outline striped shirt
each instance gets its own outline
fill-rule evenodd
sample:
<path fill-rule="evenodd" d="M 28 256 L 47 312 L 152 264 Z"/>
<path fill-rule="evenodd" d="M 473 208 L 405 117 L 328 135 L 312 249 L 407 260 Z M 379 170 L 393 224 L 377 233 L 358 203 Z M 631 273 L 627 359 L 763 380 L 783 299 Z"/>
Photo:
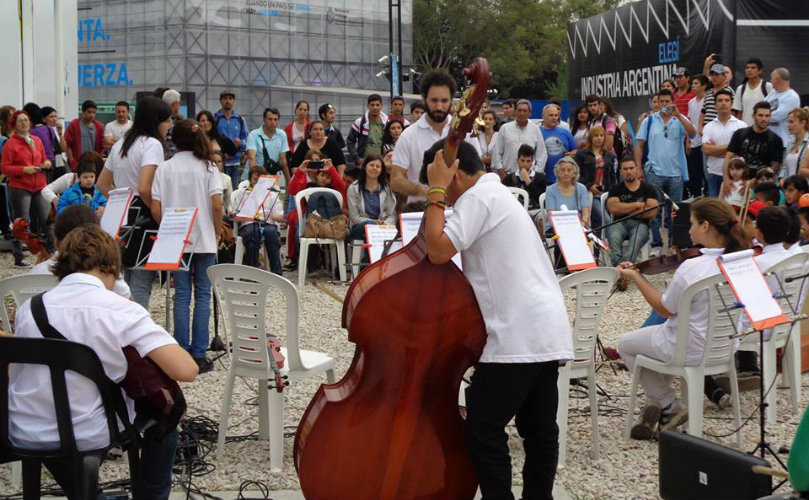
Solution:
<path fill-rule="evenodd" d="M 704 98 L 701 113 L 704 115 L 703 120 L 703 127 L 718 117 L 715 105 L 714 89 L 712 88 L 707 91 Z M 732 87 L 728 86 L 724 88 L 731 93 L 732 100 L 735 93 Z"/>

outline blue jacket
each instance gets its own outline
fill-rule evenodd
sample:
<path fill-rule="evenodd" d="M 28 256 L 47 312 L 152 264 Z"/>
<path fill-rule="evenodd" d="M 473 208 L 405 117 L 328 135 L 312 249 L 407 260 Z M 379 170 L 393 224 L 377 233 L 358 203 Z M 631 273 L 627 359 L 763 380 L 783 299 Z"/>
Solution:
<path fill-rule="evenodd" d="M 59 199 L 57 207 L 57 214 L 61 213 L 65 208 L 71 205 L 82 204 L 86 204 L 94 211 L 101 207 L 106 206 L 107 201 L 95 185 L 94 188 L 94 194 L 91 200 L 82 193 L 79 182 L 75 182 L 63 193 Z"/>
<path fill-rule="evenodd" d="M 224 159 L 225 165 L 238 165 L 242 154 L 246 151 L 246 144 L 248 133 L 247 126 L 243 118 L 234 111 L 232 111 L 230 118 L 226 118 L 221 108 L 215 113 L 214 117 L 215 121 L 214 125 L 220 135 L 230 138 L 231 140 L 240 139 L 241 143 L 239 147 L 236 155 Z"/>

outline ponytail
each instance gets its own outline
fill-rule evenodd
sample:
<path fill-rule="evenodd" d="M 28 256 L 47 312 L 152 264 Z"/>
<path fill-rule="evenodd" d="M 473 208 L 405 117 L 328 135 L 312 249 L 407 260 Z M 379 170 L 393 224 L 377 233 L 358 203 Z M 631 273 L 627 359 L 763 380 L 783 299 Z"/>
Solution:
<path fill-rule="evenodd" d="M 175 124 L 172 135 L 172 139 L 176 146 L 178 151 L 191 151 L 195 157 L 202 160 L 212 161 L 213 153 L 210 141 L 200 125 L 196 120 L 186 119 Z"/>
<path fill-rule="evenodd" d="M 707 222 L 716 229 L 720 236 L 724 241 L 724 253 L 732 253 L 750 248 L 750 242 L 747 237 L 741 223 L 732 207 L 725 201 L 713 198 L 705 198 L 695 201 L 691 207 L 691 212 L 694 218 L 700 223 Z"/>

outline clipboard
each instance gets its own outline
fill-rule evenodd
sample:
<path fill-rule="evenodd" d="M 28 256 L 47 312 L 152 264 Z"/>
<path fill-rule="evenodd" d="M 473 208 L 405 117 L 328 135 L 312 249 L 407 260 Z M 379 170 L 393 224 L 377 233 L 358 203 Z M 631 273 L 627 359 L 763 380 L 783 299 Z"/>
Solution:
<path fill-rule="evenodd" d="M 549 211 L 548 216 L 553 227 L 555 238 L 561 251 L 567 267 L 570 271 L 574 271 L 596 267 L 596 263 L 584 232 L 578 212 L 566 210 Z"/>
<path fill-rule="evenodd" d="M 411 240 L 417 236 L 420 227 L 424 212 L 409 212 L 400 214 L 400 224 L 402 240 L 402 246 L 406 246 Z M 459 252 L 452 258 L 452 262 L 462 271 L 462 264 L 461 253 Z M 454 213 L 453 209 L 447 208 L 445 211 L 445 219 L 448 220 Z"/>
<path fill-rule="evenodd" d="M 179 269 L 186 246 L 192 243 L 189 239 L 199 208 L 169 208 L 164 211 L 159 229 L 156 236 L 156 240 L 144 268 L 148 270 L 154 270 L 175 271 Z"/>
<path fill-rule="evenodd" d="M 255 220 L 269 196 L 272 188 L 278 183 L 279 175 L 264 175 L 259 177 L 257 182 L 248 195 L 242 199 L 240 206 L 236 208 L 235 220 L 245 222 Z"/>
<path fill-rule="evenodd" d="M 736 252 L 722 255 L 717 258 L 717 263 L 731 288 L 736 299 L 743 307 L 754 329 L 760 331 L 788 322 L 789 320 L 775 299 L 771 290 L 753 257 L 753 249 Z"/>
<path fill-rule="evenodd" d="M 120 188 L 110 191 L 105 209 L 100 221 L 101 228 L 117 240 L 119 236 L 120 229 L 126 221 L 130 206 L 134 197 L 134 190 L 128 187 L 126 188 Z"/>

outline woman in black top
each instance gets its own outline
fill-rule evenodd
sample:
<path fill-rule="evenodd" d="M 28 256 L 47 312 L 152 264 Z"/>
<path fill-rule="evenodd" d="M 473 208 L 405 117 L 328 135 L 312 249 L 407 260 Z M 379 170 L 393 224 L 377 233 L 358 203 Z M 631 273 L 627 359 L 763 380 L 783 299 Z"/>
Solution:
<path fill-rule="evenodd" d="M 323 123 L 318 121 L 310 124 L 308 132 L 308 139 L 301 142 L 295 150 L 291 160 L 290 167 L 292 169 L 298 168 L 304 160 L 307 152 L 311 149 L 316 149 L 321 151 L 324 156 L 331 159 L 333 164 L 341 175 L 345 168 L 345 158 L 343 153 L 335 141 L 331 138 L 326 136 Z"/>

